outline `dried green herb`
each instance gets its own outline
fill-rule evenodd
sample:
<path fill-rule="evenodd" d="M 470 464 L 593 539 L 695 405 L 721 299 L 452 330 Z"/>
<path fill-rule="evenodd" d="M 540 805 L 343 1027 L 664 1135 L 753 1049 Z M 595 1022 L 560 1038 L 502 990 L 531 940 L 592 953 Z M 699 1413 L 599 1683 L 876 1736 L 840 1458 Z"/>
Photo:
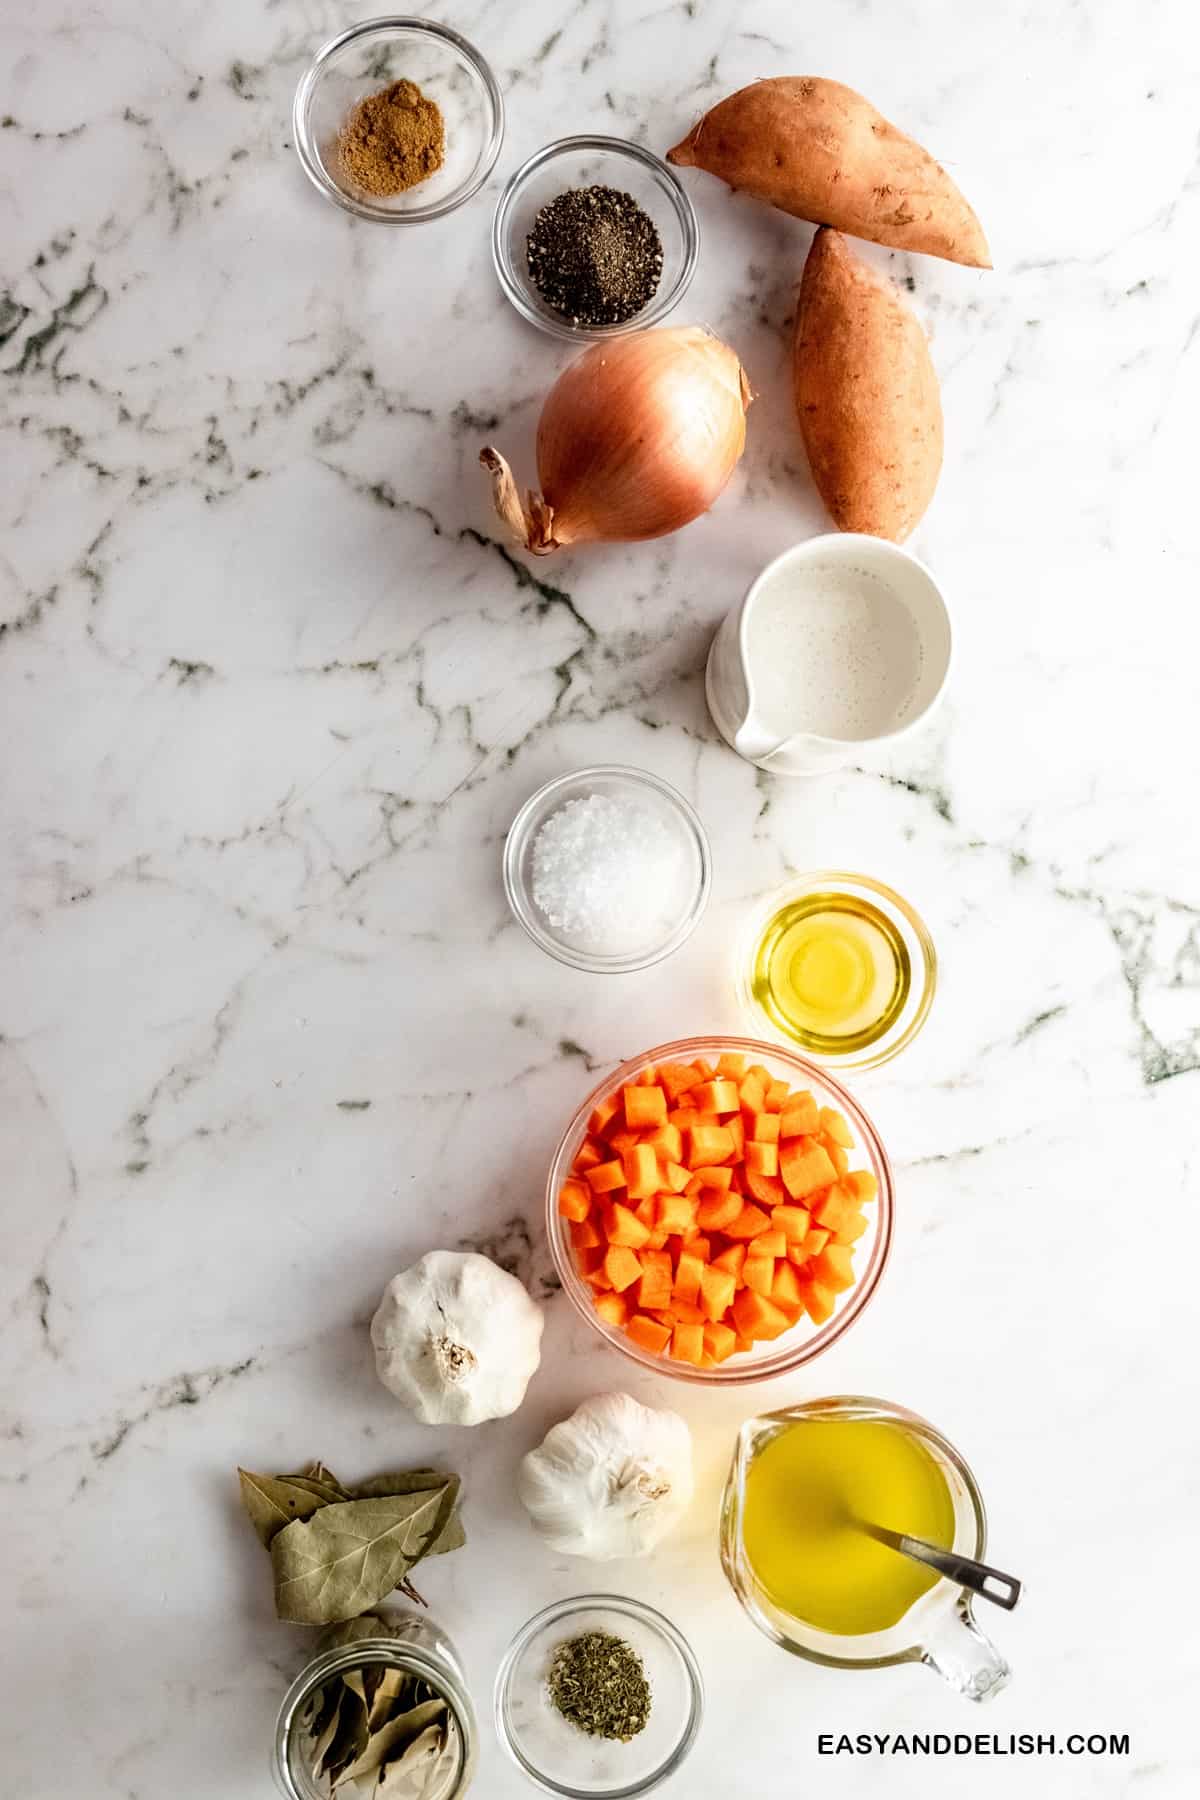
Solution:
<path fill-rule="evenodd" d="M 322 1464 L 312 1464 L 304 1473 L 274 1477 L 238 1470 L 243 1503 L 258 1537 L 271 1550 L 278 1616 L 291 1622 L 321 1624 L 352 1619 L 399 1587 L 414 1600 L 422 1600 L 407 1578 L 421 1558 L 459 1548 L 466 1541 L 457 1510 L 461 1489 L 459 1477 L 434 1470 L 391 1472 L 353 1489 L 345 1488 Z"/>
<path fill-rule="evenodd" d="M 547 1682 L 550 1699 L 561 1714 L 571 1723 L 591 1735 L 628 1742 L 646 1726 L 651 1710 L 651 1694 L 641 1657 L 626 1641 L 608 1632 L 592 1631 L 561 1643 L 555 1651 Z"/>

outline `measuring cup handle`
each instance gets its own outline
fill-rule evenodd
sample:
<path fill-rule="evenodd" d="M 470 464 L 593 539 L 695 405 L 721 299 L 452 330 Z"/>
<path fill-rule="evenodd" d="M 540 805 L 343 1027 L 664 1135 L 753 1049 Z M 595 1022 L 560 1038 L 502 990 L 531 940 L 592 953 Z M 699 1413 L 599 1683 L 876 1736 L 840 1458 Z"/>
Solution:
<path fill-rule="evenodd" d="M 922 1660 L 965 1697 L 980 1702 L 990 1699 L 1006 1685 L 1011 1677 L 1011 1667 L 975 1622 L 965 1595 L 942 1619 L 932 1639 L 923 1649 Z"/>

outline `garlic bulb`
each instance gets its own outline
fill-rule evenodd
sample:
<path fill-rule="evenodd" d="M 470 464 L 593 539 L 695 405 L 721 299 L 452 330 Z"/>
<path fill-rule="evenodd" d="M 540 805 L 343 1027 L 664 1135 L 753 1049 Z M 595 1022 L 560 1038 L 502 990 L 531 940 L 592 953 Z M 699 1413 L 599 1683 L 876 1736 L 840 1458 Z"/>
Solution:
<path fill-rule="evenodd" d="M 480 1254 L 434 1250 L 392 1280 L 370 1325 L 379 1379 L 425 1423 L 473 1424 L 513 1413 L 522 1402 L 529 1380 L 539 1364 L 544 1315 L 519 1281 Z"/>
<path fill-rule="evenodd" d="M 523 1457 L 518 1478 L 518 1494 L 536 1529 L 553 1549 L 599 1561 L 646 1554 L 656 1546 L 687 1509 L 693 1490 L 690 1431 L 683 1419 L 674 1413 L 647 1408 L 622 1392 L 588 1399 L 567 1419 L 552 1427 L 540 1447 Z"/>

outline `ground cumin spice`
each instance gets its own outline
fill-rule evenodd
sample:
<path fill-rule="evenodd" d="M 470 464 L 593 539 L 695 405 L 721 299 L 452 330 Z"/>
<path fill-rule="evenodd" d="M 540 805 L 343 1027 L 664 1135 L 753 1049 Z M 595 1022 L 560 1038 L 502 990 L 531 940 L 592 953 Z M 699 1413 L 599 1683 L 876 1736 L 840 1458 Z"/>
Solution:
<path fill-rule="evenodd" d="M 414 82 L 403 78 L 357 102 L 342 128 L 337 146 L 345 173 L 366 192 L 377 197 L 393 196 L 427 179 L 441 167 L 444 159 L 445 135 L 442 111 Z"/>

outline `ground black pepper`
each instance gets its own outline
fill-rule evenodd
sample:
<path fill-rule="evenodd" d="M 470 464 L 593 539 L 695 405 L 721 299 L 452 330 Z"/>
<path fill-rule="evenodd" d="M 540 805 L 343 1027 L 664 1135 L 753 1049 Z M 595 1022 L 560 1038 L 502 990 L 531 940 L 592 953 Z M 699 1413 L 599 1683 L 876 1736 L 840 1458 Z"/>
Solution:
<path fill-rule="evenodd" d="M 564 191 L 540 210 L 527 240 L 527 260 L 531 280 L 548 305 L 577 325 L 597 326 L 622 323 L 643 310 L 658 289 L 663 267 L 662 243 L 654 223 L 630 194 L 602 185 Z"/>
<path fill-rule="evenodd" d="M 554 1705 L 568 1721 L 589 1734 L 626 1742 L 643 1730 L 650 1716 L 651 1694 L 641 1657 L 628 1643 L 610 1632 L 590 1631 L 558 1645 L 548 1676 L 549 1695 Z"/>

